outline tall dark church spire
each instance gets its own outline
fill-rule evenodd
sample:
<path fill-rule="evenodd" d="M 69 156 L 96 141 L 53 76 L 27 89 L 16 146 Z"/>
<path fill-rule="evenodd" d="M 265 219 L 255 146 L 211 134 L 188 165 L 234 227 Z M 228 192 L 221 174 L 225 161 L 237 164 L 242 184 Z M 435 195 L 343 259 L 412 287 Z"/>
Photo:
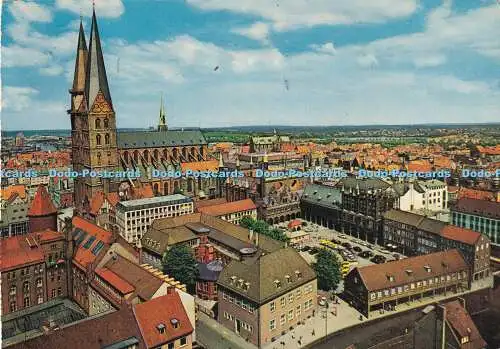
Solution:
<path fill-rule="evenodd" d="M 88 56 L 86 78 L 85 95 L 87 101 L 88 109 L 91 110 L 97 95 L 101 92 L 105 100 L 112 109 L 112 102 L 108 84 L 104 61 L 101 45 L 97 23 L 95 8 L 93 12 Z"/>
<path fill-rule="evenodd" d="M 80 24 L 78 42 L 75 65 L 74 77 L 72 89 L 76 92 L 84 92 L 85 87 L 86 73 L 86 69 L 87 57 L 88 53 L 82 21 L 80 21 Z"/>

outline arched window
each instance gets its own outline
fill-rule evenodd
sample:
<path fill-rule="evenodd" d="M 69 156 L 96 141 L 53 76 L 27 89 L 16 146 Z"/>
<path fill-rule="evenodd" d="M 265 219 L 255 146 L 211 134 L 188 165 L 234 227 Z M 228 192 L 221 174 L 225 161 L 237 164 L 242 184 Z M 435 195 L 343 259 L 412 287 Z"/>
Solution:
<path fill-rule="evenodd" d="M 11 295 L 15 295 L 17 292 L 17 287 L 14 285 L 13 284 L 10 288 L 10 293 Z"/>
<path fill-rule="evenodd" d="M 101 165 L 101 153 L 97 153 L 97 164 L 100 165 Z"/>
<path fill-rule="evenodd" d="M 106 145 L 110 144 L 110 136 L 109 134 L 105 134 L 105 143 Z"/>
<path fill-rule="evenodd" d="M 97 135 L 96 137 L 96 141 L 97 145 L 101 145 L 101 135 Z"/>
<path fill-rule="evenodd" d="M 96 129 L 100 129 L 101 127 L 101 121 L 98 117 L 95 121 L 95 127 Z"/>
<path fill-rule="evenodd" d="M 108 128 L 109 126 L 109 122 L 108 118 L 105 118 L 104 121 L 104 128 Z"/>

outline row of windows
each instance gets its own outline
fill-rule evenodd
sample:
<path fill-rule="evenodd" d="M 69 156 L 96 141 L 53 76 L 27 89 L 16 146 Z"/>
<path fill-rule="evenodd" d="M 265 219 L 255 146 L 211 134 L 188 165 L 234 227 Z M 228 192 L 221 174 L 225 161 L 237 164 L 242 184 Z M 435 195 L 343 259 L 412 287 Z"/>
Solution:
<path fill-rule="evenodd" d="M 249 313 L 253 314 L 255 310 L 255 307 L 248 302 L 246 300 L 239 297 L 230 293 L 225 293 L 227 292 L 222 291 L 222 295 L 223 299 L 235 304 L 243 309 L 248 311 Z"/>
<path fill-rule="evenodd" d="M 9 308 L 10 312 L 14 312 L 17 311 L 18 307 L 17 306 L 17 302 L 14 300 L 9 303 Z M 23 298 L 23 306 L 24 308 L 29 307 L 31 306 L 31 302 L 29 297 L 28 296 Z M 43 297 L 44 296 L 39 295 L 37 298 L 37 304 L 42 304 L 44 300 Z"/>
<path fill-rule="evenodd" d="M 243 321 L 239 320 L 241 325 L 241 327 L 249 332 L 253 332 L 253 326 Z M 231 321 L 234 321 L 234 316 L 226 312 L 224 312 L 224 318 Z"/>
<path fill-rule="evenodd" d="M 436 285 L 458 279 L 459 280 L 466 279 L 467 275 L 467 272 L 464 271 L 460 272 L 454 273 L 444 276 L 436 277 L 421 281 L 415 282 L 405 285 L 370 293 L 370 300 L 374 300 L 379 299 L 386 297 L 391 297 L 397 294 L 401 294 L 418 288 L 425 288 L 429 286 Z"/>
<path fill-rule="evenodd" d="M 293 317 L 299 318 L 301 314 L 301 305 L 297 305 L 295 309 L 291 309 L 286 313 L 281 314 L 279 320 L 280 318 L 280 325 L 283 326 L 287 321 L 291 321 L 295 318 Z M 304 309 L 305 311 L 309 310 L 312 306 L 313 305 L 313 301 L 314 300 L 310 299 L 304 303 Z M 269 328 L 271 331 L 276 329 L 276 319 L 271 319 L 269 322 Z"/>
<path fill-rule="evenodd" d="M 150 217 L 150 215 L 154 213 L 159 214 L 164 213 L 167 211 L 177 211 L 180 209 L 192 209 L 194 204 L 190 203 L 184 203 L 182 204 L 178 204 L 163 206 L 155 208 L 144 209 L 127 212 L 127 217 Z"/>
<path fill-rule="evenodd" d="M 280 298 L 280 305 L 282 308 L 286 306 L 287 302 L 290 304 L 294 302 L 294 297 L 298 298 L 297 299 L 301 297 L 302 293 L 302 288 L 295 289 L 297 290 L 291 292 L 287 295 Z M 304 287 L 304 294 L 306 294 L 312 292 L 312 285 L 308 285 Z M 270 311 L 273 312 L 276 310 L 276 304 L 273 300 L 273 302 L 269 303 Z"/>

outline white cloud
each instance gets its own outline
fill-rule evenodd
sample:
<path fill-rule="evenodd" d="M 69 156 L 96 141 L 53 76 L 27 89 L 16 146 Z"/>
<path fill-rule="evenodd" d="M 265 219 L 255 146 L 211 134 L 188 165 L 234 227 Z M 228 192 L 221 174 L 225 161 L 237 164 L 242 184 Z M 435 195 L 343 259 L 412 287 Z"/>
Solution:
<path fill-rule="evenodd" d="M 64 69 L 62 66 L 58 65 L 53 65 L 51 66 L 43 67 L 39 69 L 40 74 L 46 76 L 58 76 L 63 74 L 64 73 Z"/>
<path fill-rule="evenodd" d="M 237 28 L 232 30 L 232 32 L 245 36 L 251 39 L 265 43 L 268 43 L 269 39 L 268 39 L 270 31 L 269 24 L 262 22 L 257 22 L 246 28 Z"/>
<path fill-rule="evenodd" d="M 44 6 L 30 1 L 14 1 L 9 5 L 9 9 L 14 18 L 18 21 L 37 22 L 48 22 L 52 21 L 52 16 L 50 10 Z"/>
<path fill-rule="evenodd" d="M 2 105 L 2 110 L 9 110 L 18 112 L 24 110 L 30 106 L 33 97 L 39 93 L 39 91 L 33 88 L 29 87 L 6 86 L 3 88 Z"/>
<path fill-rule="evenodd" d="M 418 68 L 434 67 L 442 65 L 447 61 L 446 56 L 442 54 L 437 54 L 433 55 L 428 55 L 414 58 L 414 65 Z"/>
<path fill-rule="evenodd" d="M 364 54 L 357 57 L 357 61 L 360 66 L 364 68 L 374 67 L 378 65 L 379 63 L 377 57 L 373 54 L 369 53 L 371 54 Z"/>
<path fill-rule="evenodd" d="M 328 42 L 321 45 L 311 45 L 311 48 L 318 52 L 332 55 L 336 53 L 336 49 L 333 43 L 332 42 Z"/>
<path fill-rule="evenodd" d="M 259 16 L 274 23 L 274 29 L 282 31 L 302 27 L 311 27 L 316 25 L 339 24 L 351 24 L 360 22 L 369 23 L 381 22 L 389 19 L 405 17 L 413 13 L 417 8 L 417 0 L 380 0 L 376 1 L 356 0 L 317 0 L 313 1 L 305 0 L 241 0 L 237 1 L 231 0 L 186 0 L 189 4 L 205 10 L 227 10 L 238 13 L 245 13 Z"/>
<path fill-rule="evenodd" d="M 2 66 L 6 68 L 15 67 L 40 66 L 47 64 L 50 60 L 50 56 L 36 49 L 22 47 L 18 45 L 12 45 L 10 46 L 6 46 L 2 48 Z"/>
<path fill-rule="evenodd" d="M 119 17 L 124 13 L 125 9 L 124 5 L 122 0 L 106 0 L 104 1 L 95 1 L 95 7 L 97 16 L 101 18 L 106 17 L 111 18 L 115 18 Z M 81 14 L 85 16 L 92 16 L 92 1 L 74 0 L 56 0 L 56 7 L 60 9 L 67 10 L 76 14 Z"/>

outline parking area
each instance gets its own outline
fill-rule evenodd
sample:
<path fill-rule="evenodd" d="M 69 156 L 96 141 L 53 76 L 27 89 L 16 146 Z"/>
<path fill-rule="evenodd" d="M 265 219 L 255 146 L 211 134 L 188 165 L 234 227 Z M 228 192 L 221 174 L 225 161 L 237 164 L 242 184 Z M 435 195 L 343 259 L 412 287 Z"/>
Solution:
<path fill-rule="evenodd" d="M 364 266 L 376 263 L 378 264 L 403 258 L 407 258 L 403 255 L 392 251 L 382 246 L 372 244 L 352 236 L 346 235 L 332 229 L 329 229 L 310 222 L 305 222 L 301 229 L 310 235 L 308 237 L 295 246 L 303 257 L 309 263 L 314 263 L 316 254 L 320 248 L 328 248 L 335 252 L 343 261 L 353 262 L 353 266 Z M 282 229 L 287 229 L 288 221 L 276 226 Z M 334 244 L 325 245 L 325 240 Z"/>

